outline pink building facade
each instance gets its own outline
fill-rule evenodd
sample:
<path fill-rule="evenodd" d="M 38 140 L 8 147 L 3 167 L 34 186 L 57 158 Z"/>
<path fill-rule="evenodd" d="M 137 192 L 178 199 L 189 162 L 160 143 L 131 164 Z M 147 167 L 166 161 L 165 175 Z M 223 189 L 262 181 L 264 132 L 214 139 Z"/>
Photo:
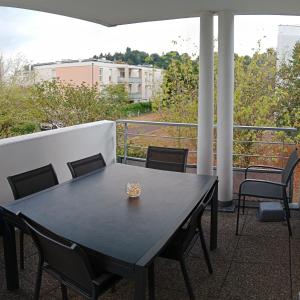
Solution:
<path fill-rule="evenodd" d="M 91 86 L 95 85 L 102 89 L 111 84 L 124 84 L 128 91 L 130 99 L 135 102 L 148 101 L 160 91 L 163 77 L 163 70 L 151 67 L 152 66 L 136 66 L 125 64 L 118 64 L 110 61 L 92 60 L 87 60 L 85 61 L 69 61 L 54 63 L 47 63 L 32 66 L 35 73 L 35 77 L 37 82 L 48 80 L 57 79 L 63 82 L 70 83 L 76 85 L 86 84 Z"/>

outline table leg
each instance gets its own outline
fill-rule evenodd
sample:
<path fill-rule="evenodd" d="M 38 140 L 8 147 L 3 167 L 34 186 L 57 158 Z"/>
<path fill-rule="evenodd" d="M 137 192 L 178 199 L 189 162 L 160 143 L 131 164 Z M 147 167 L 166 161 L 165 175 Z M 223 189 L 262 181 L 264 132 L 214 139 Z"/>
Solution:
<path fill-rule="evenodd" d="M 147 276 L 147 268 L 139 268 L 141 269 L 137 270 L 135 280 L 135 291 L 134 300 L 145 300 L 146 298 L 146 294 Z"/>
<path fill-rule="evenodd" d="M 2 229 L 3 235 L 4 256 L 5 264 L 5 272 L 7 285 L 7 289 L 10 290 L 14 290 L 19 288 L 19 279 L 17 259 L 16 246 L 15 230 L 14 226 L 3 220 L 1 215 L 1 219 L 0 221 Z"/>
<path fill-rule="evenodd" d="M 210 235 L 210 250 L 214 250 L 217 248 L 217 244 L 218 224 L 218 182 L 215 182 L 216 186 L 214 191 L 214 195 L 212 200 L 211 203 L 211 216 Z"/>

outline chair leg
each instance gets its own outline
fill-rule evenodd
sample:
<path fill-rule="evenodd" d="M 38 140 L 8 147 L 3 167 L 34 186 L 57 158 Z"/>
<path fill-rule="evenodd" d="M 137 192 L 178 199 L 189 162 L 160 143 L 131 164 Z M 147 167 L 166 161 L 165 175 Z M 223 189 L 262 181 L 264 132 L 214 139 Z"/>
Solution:
<path fill-rule="evenodd" d="M 64 300 L 68 300 L 68 295 L 66 286 L 61 283 L 61 287 L 62 299 Z"/>
<path fill-rule="evenodd" d="M 24 232 L 22 231 L 20 231 L 20 269 L 23 270 L 24 270 Z"/>
<path fill-rule="evenodd" d="M 151 300 L 155 299 L 155 281 L 154 266 L 154 262 L 149 266 L 148 271 L 148 275 L 149 291 L 149 299 Z"/>
<path fill-rule="evenodd" d="M 290 221 L 290 214 L 289 205 L 287 201 L 287 200 L 286 196 L 283 200 L 285 209 L 286 220 L 287 222 L 289 234 L 289 236 L 292 236 L 292 231 Z"/>
<path fill-rule="evenodd" d="M 243 209 L 242 212 L 244 216 L 245 210 L 245 195 L 243 198 Z"/>
<path fill-rule="evenodd" d="M 199 223 L 198 227 L 200 239 L 202 248 L 204 255 L 205 260 L 210 274 L 214 273 L 213 272 L 213 271 L 210 259 L 209 254 L 207 250 L 205 239 L 202 228 L 202 225 L 200 224 Z"/>
<path fill-rule="evenodd" d="M 40 260 L 39 259 L 38 269 L 36 277 L 35 287 L 34 294 L 34 298 L 32 299 L 37 300 L 39 300 L 40 288 L 41 288 L 42 276 L 43 269 L 42 268 L 42 264 Z"/>
<path fill-rule="evenodd" d="M 184 279 L 186 285 L 190 298 L 190 300 L 195 300 L 195 298 L 192 288 L 187 271 L 185 264 L 184 258 L 182 256 L 179 261 L 180 261 L 180 264 Z"/>
<path fill-rule="evenodd" d="M 236 225 L 236 235 L 238 235 L 239 231 L 239 223 L 240 209 L 240 200 L 241 196 L 239 193 L 238 204 L 237 218 Z"/>

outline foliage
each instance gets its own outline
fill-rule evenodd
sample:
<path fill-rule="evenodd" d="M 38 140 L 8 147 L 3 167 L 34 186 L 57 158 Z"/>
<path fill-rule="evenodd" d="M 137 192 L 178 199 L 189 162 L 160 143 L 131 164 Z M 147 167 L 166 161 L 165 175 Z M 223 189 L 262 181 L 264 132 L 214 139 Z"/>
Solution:
<path fill-rule="evenodd" d="M 275 112 L 277 105 L 275 90 L 276 76 L 276 54 L 274 50 L 270 49 L 263 53 L 258 48 L 252 57 L 235 55 L 235 79 L 234 83 L 235 87 L 234 98 L 234 123 L 240 125 L 265 126 L 275 126 Z M 189 57 L 185 55 L 184 59 L 172 61 L 164 75 L 164 79 L 162 87 L 162 95 L 154 101 L 153 108 L 160 113 L 164 121 L 179 122 L 197 122 L 198 78 L 198 62 L 193 60 Z M 252 154 L 257 150 L 254 146 L 254 141 L 262 137 L 263 132 L 245 131 L 235 131 L 235 140 L 249 141 L 245 143 L 234 143 L 234 152 L 237 154 Z M 217 54 L 215 54 L 215 80 L 217 77 L 217 63 L 218 59 Z M 195 132 L 186 132 L 185 135 L 191 136 L 195 136 Z M 249 164 L 249 159 L 238 163 L 245 165 Z M 217 90 L 215 85 L 214 101 L 216 104 Z M 217 117 L 215 113 L 215 119 L 217 122 Z"/>
<path fill-rule="evenodd" d="M 162 94 L 155 98 L 152 107 L 160 113 L 165 121 L 178 122 L 195 122 L 197 119 L 197 106 L 198 84 L 198 66 L 189 56 L 185 55 L 181 60 L 172 60 L 163 78 L 162 89 Z"/>
<path fill-rule="evenodd" d="M 173 60 L 180 60 L 187 54 L 180 54 L 176 51 L 170 51 L 164 54 L 160 55 L 156 53 L 150 54 L 143 51 L 135 50 L 131 50 L 131 48 L 127 47 L 125 53 L 117 52 L 113 54 L 108 53 L 106 54 L 101 53 L 98 55 L 94 55 L 93 58 L 98 59 L 104 58 L 111 61 L 115 61 L 121 63 L 126 63 L 132 65 L 141 65 L 150 64 L 158 68 L 167 69 Z"/>
<path fill-rule="evenodd" d="M 278 104 L 276 118 L 276 126 L 287 126 L 294 127 L 298 128 L 298 133 L 295 138 L 298 143 L 300 142 L 300 80 L 300 43 L 298 43 L 294 46 L 292 57 L 289 61 L 282 64 L 278 74 L 278 90 L 277 88 Z"/>
<path fill-rule="evenodd" d="M 30 96 L 30 89 L 13 85 L 14 86 L 3 84 L 3 81 L 0 85 L 0 138 L 4 138 L 34 132 L 37 126 L 37 123 L 28 106 L 28 99 Z"/>
<path fill-rule="evenodd" d="M 75 85 L 55 80 L 50 81 L 44 81 L 35 85 L 33 89 L 32 102 L 31 100 L 32 108 L 36 112 L 36 116 L 41 122 L 54 123 L 61 123 L 65 126 L 67 126 L 105 119 L 115 119 L 121 117 L 124 108 L 128 102 L 128 95 L 123 85 L 111 85 L 100 92 L 96 86 L 90 86 L 84 83 L 80 85 Z"/>
<path fill-rule="evenodd" d="M 235 56 L 235 81 L 234 104 L 234 123 L 240 125 L 263 126 L 275 126 L 275 122 L 274 113 L 276 109 L 275 84 L 276 74 L 276 54 L 273 49 L 269 49 L 264 53 L 260 53 L 259 48 L 253 55 L 251 59 L 241 56 Z M 245 154 L 253 155 L 259 151 L 254 142 L 262 138 L 264 132 L 260 132 L 248 130 L 236 130 L 234 133 L 234 140 L 239 141 L 247 141 L 243 143 L 234 143 L 234 152 L 237 154 Z M 250 155 L 238 163 L 241 165 L 249 165 L 250 161 Z M 235 156 L 236 161 L 239 156 Z"/>
<path fill-rule="evenodd" d="M 136 116 L 136 115 L 148 113 L 152 111 L 152 106 L 151 102 L 142 102 L 138 103 L 131 103 L 128 105 L 126 107 L 123 112 L 125 116 Z"/>

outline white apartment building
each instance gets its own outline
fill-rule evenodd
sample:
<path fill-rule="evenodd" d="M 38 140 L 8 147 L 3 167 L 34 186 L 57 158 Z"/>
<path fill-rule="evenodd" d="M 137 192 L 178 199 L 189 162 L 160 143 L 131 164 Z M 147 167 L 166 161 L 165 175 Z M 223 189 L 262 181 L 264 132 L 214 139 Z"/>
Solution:
<path fill-rule="evenodd" d="M 284 62 L 288 62 L 289 59 L 291 59 L 294 47 L 297 42 L 300 42 L 300 25 L 279 25 L 278 30 L 277 54 L 279 64 Z"/>
<path fill-rule="evenodd" d="M 89 85 L 98 85 L 101 90 L 106 86 L 112 84 L 125 84 L 129 94 L 130 99 L 134 102 L 149 101 L 156 93 L 160 91 L 163 77 L 163 70 L 155 68 L 151 66 L 140 66 L 117 63 L 105 60 L 88 59 L 86 60 L 66 60 L 58 62 L 38 64 L 32 65 L 32 69 L 35 73 L 35 81 L 38 82 L 46 80 L 50 80 L 55 78 L 65 82 L 72 83 L 80 85 L 84 82 Z"/>

